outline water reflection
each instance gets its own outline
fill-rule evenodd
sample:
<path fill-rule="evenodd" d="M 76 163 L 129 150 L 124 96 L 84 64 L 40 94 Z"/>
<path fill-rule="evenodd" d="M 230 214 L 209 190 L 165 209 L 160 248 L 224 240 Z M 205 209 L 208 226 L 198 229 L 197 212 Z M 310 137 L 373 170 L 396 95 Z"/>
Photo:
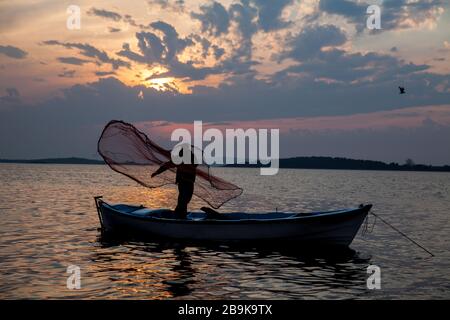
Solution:
<path fill-rule="evenodd" d="M 117 274 L 111 280 L 114 287 L 124 296 L 140 294 L 148 298 L 181 298 L 200 299 L 237 298 L 241 299 L 260 298 L 347 298 L 356 292 L 365 293 L 366 269 L 371 259 L 351 249 L 323 251 L 303 250 L 299 248 L 274 246 L 270 248 L 253 246 L 208 244 L 204 245 L 174 242 L 139 242 L 124 238 L 119 239 L 100 234 L 98 238 L 99 245 L 92 258 L 96 265 L 104 263 L 111 266 L 108 272 Z"/>
<path fill-rule="evenodd" d="M 172 280 L 167 280 L 163 281 L 167 286 L 167 290 L 171 293 L 173 297 L 179 297 L 188 295 L 193 291 L 190 287 L 191 284 L 195 283 L 194 277 L 195 275 L 195 271 L 192 266 L 191 259 L 189 254 L 185 248 L 176 248 L 174 249 L 174 253 L 177 264 L 172 267 L 172 271 L 177 275 L 176 279 Z"/>
<path fill-rule="evenodd" d="M 144 242 L 127 239 L 105 239 L 99 236 L 99 224 L 92 196 L 103 194 L 110 203 L 144 204 L 149 207 L 174 207 L 176 198 L 173 190 L 147 190 L 102 166 L 30 165 L 0 165 L 0 192 L 2 221 L 0 225 L 0 299 L 34 299 L 39 298 L 78 299 L 199 299 L 204 298 L 255 299 L 379 298 L 440 299 L 449 297 L 450 269 L 450 228 L 448 211 L 450 202 L 449 173 L 389 172 L 314 170 L 281 170 L 277 176 L 259 176 L 258 170 L 216 168 L 222 171 L 218 174 L 244 188 L 245 194 L 221 207 L 222 212 L 233 211 L 263 212 L 274 210 L 313 211 L 347 207 L 364 202 L 373 202 L 377 212 L 437 255 L 431 258 L 389 229 L 380 224 L 375 225 L 374 232 L 363 237 L 359 234 L 350 246 L 360 252 L 309 252 L 301 248 L 285 248 L 214 246 L 191 244 Z M 382 290 L 366 290 L 366 269 L 369 263 L 382 267 Z M 82 288 L 78 290 L 67 290 L 67 266 L 72 264 L 80 266 L 82 273 Z M 196 210 L 204 204 L 194 198 L 191 209 Z"/>

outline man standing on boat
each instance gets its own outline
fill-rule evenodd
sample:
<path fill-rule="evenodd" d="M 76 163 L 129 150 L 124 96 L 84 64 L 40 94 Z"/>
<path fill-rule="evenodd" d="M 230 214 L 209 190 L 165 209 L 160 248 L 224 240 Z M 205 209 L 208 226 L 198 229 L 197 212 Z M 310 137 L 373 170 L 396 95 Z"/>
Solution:
<path fill-rule="evenodd" d="M 191 152 L 191 156 L 190 163 L 184 163 L 184 161 L 177 165 L 170 161 L 163 164 L 151 175 L 152 178 L 162 173 L 167 170 L 172 168 L 176 168 L 176 183 L 178 187 L 178 198 L 177 205 L 175 209 L 176 215 L 180 218 L 186 218 L 187 214 L 187 209 L 188 205 L 192 198 L 194 190 L 194 186 L 196 175 L 196 170 L 197 166 L 193 152 Z M 183 160 L 183 148 L 180 149 L 179 156 Z"/>

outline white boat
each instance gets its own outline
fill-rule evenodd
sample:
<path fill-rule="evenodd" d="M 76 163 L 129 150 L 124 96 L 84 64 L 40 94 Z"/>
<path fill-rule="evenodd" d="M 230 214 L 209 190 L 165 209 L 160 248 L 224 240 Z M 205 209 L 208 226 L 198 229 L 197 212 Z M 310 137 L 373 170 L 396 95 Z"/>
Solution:
<path fill-rule="evenodd" d="M 373 205 L 361 205 L 355 208 L 323 212 L 300 213 L 286 212 L 252 213 L 235 212 L 231 213 L 209 214 L 202 212 L 190 212 L 186 219 L 177 219 L 173 211 L 166 209 L 151 209 L 140 206 L 121 204 L 110 205 L 99 197 L 95 199 L 102 230 L 108 233 L 116 233 L 176 240 L 226 242 L 272 242 L 287 241 L 291 244 L 301 243 L 316 246 L 349 246 Z"/>

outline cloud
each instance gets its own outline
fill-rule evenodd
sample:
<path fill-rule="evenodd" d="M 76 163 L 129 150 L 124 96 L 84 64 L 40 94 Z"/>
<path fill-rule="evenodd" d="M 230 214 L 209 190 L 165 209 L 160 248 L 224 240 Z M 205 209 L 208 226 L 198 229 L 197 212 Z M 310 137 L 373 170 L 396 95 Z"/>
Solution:
<path fill-rule="evenodd" d="M 347 0 L 336 1 L 332 0 L 320 0 L 319 9 L 327 13 L 340 15 L 344 16 L 348 18 L 354 19 L 359 16 L 361 18 L 361 22 L 365 20 L 365 13 L 368 6 L 367 4 L 360 3 Z"/>
<path fill-rule="evenodd" d="M 131 51 L 129 44 L 125 43 L 122 48 L 123 49 L 116 54 L 137 62 L 150 64 L 157 63 L 163 64 L 170 63 L 175 58 L 176 54 L 181 52 L 187 46 L 188 42 L 187 40 L 179 39 L 178 35 L 173 27 L 163 22 L 156 22 L 151 25 L 163 32 L 164 36 L 161 38 L 152 32 L 141 31 L 136 33 L 136 37 L 138 41 L 138 46 L 140 53 L 136 53 Z"/>
<path fill-rule="evenodd" d="M 78 155 L 88 157 L 95 156 L 97 139 L 104 125 L 111 119 L 120 119 L 141 125 L 145 125 L 162 144 L 168 145 L 169 135 L 172 129 L 192 124 L 192 120 L 203 120 L 206 126 L 225 128 L 281 128 L 280 149 L 282 156 L 315 155 L 338 156 L 402 162 L 407 158 L 426 163 L 450 163 L 449 141 L 450 137 L 450 118 L 449 93 L 446 96 L 447 105 L 406 108 L 388 108 L 382 112 L 376 112 L 378 102 L 388 102 L 400 98 L 394 89 L 391 95 L 387 92 L 381 96 L 391 96 L 384 100 L 370 103 L 374 96 L 367 97 L 370 109 L 365 109 L 358 99 L 346 99 L 349 105 L 357 105 L 363 113 L 355 114 L 343 105 L 336 90 L 328 90 L 326 95 L 312 87 L 279 92 L 275 100 L 269 101 L 275 92 L 264 93 L 272 89 L 260 82 L 244 87 L 240 85 L 221 88 L 188 96 L 161 93 L 143 86 L 130 87 L 113 78 L 105 78 L 89 84 L 73 86 L 64 91 L 62 96 L 31 106 L 19 104 L 12 108 L 0 109 L 0 147 L 3 157 L 16 158 L 25 158 Z M 315 105 L 310 106 L 310 92 L 325 97 L 328 103 L 322 110 Z M 347 110 L 347 115 L 332 115 L 341 108 Z M 138 96 L 142 90 L 145 100 L 140 100 Z M 266 108 L 277 101 L 277 108 Z M 413 105 L 418 102 L 410 99 L 409 104 Z M 381 91 L 379 87 L 376 91 L 379 97 Z M 287 102 L 290 111 L 286 112 Z"/>
<path fill-rule="evenodd" d="M 381 17 L 382 31 L 386 30 L 399 29 L 414 28 L 427 23 L 435 23 L 443 12 L 444 0 L 426 0 L 420 1 L 396 0 L 394 1 L 384 1 L 380 4 L 382 17 Z M 352 23 L 359 32 L 365 30 L 367 16 L 366 12 L 367 8 L 370 3 L 346 0 L 337 1 L 333 0 L 320 0 L 319 8 L 321 12 L 329 14 L 343 16 L 348 22 Z"/>
<path fill-rule="evenodd" d="M 15 88 L 7 88 L 6 91 L 8 96 L 11 97 L 18 97 L 20 96 L 19 91 Z"/>
<path fill-rule="evenodd" d="M 429 70 L 430 66 L 426 64 L 420 64 L 408 63 L 393 55 L 373 52 L 364 53 L 347 51 L 338 47 L 346 44 L 348 40 L 344 31 L 333 25 L 314 25 L 305 28 L 296 35 L 288 36 L 284 45 L 285 49 L 277 57 L 279 62 L 289 58 L 299 62 L 279 71 L 272 76 L 272 81 L 281 85 L 298 86 L 311 82 L 334 83 L 347 89 L 355 88 L 360 84 L 377 83 L 381 85 L 388 83 L 403 83 L 410 77 L 415 77 L 417 73 Z M 398 49 L 395 47 L 389 51 L 396 53 Z"/>
<path fill-rule="evenodd" d="M 303 29 L 298 35 L 292 37 L 288 40 L 286 46 L 290 48 L 281 55 L 280 59 L 288 58 L 292 58 L 296 60 L 302 60 L 314 57 L 316 55 L 325 47 L 336 46 L 343 45 L 347 40 L 345 33 L 340 29 L 333 25 L 322 25 L 318 26 L 314 26 Z"/>
<path fill-rule="evenodd" d="M 121 31 L 121 29 L 119 28 L 112 27 L 108 27 L 108 31 L 111 33 L 117 33 Z"/>
<path fill-rule="evenodd" d="M 122 50 L 116 53 L 117 55 L 128 58 L 129 60 L 144 64 L 156 64 L 166 66 L 169 71 L 157 75 L 157 77 L 169 77 L 188 78 L 192 80 L 200 80 L 211 74 L 220 72 L 218 68 L 208 67 L 198 67 L 194 66 L 194 61 L 181 62 L 178 57 L 186 48 L 195 44 L 193 38 L 180 38 L 174 27 L 162 21 L 158 21 L 150 24 L 150 26 L 153 30 L 162 32 L 162 37 L 152 32 L 142 31 L 136 33 L 139 52 L 132 51 L 128 43 L 123 44 Z M 215 48 L 218 55 L 223 54 L 219 48 Z"/>
<path fill-rule="evenodd" d="M 206 32 L 213 35 L 218 36 L 222 34 L 227 32 L 230 25 L 230 21 L 227 9 L 221 4 L 215 1 L 210 4 L 202 5 L 200 7 L 200 13 L 191 12 L 191 18 L 201 21 L 201 28 L 202 32 Z"/>
<path fill-rule="evenodd" d="M 341 116 L 319 117 L 284 118 L 253 121 L 213 122 L 203 122 L 203 129 L 214 128 L 223 132 L 229 128 L 280 129 L 280 149 L 282 157 L 303 156 L 336 156 L 385 161 L 389 162 L 394 161 L 402 163 L 408 158 L 412 158 L 419 163 L 450 164 L 450 149 L 441 147 L 450 144 L 450 104 L 439 106 L 431 106 L 407 108 L 398 110 Z M 154 137 L 165 137 L 166 141 L 173 131 L 178 128 L 193 129 L 193 124 L 188 122 L 184 123 L 165 121 L 136 122 L 138 128 Z"/>
<path fill-rule="evenodd" d="M 229 11 L 231 16 L 233 20 L 237 22 L 239 29 L 240 33 L 246 38 L 250 37 L 258 30 L 258 26 L 255 19 L 258 15 L 257 9 L 251 5 L 249 0 L 243 0 L 239 3 L 233 3 L 230 7 Z"/>
<path fill-rule="evenodd" d="M 96 16 L 112 20 L 116 22 L 122 21 L 134 27 L 136 27 L 141 29 L 145 29 L 148 27 L 142 24 L 138 24 L 132 16 L 128 14 L 121 14 L 116 12 L 103 9 L 91 8 L 87 13 L 92 16 Z M 112 33 L 121 31 L 121 29 L 113 27 L 109 27 L 109 32 Z M 161 2 L 165 2 L 163 1 L 158 1 Z"/>
<path fill-rule="evenodd" d="M 226 36 L 227 41 L 233 41 L 233 51 L 228 54 L 228 61 L 224 62 L 223 69 L 236 74 L 243 73 L 251 73 L 250 67 L 256 64 L 252 59 L 253 39 L 254 35 L 261 31 L 269 32 L 279 30 L 289 26 L 290 22 L 283 19 L 282 15 L 285 8 L 294 2 L 290 0 L 268 1 L 262 0 L 239 0 L 241 1 L 231 3 L 228 9 L 219 2 L 214 1 L 206 5 L 200 6 L 200 12 L 194 12 L 190 14 L 192 18 L 200 21 L 202 32 L 215 39 Z M 216 51 L 216 56 L 222 56 L 224 53 L 223 47 Z"/>
<path fill-rule="evenodd" d="M 199 59 L 194 56 L 190 60 L 180 61 L 179 56 L 183 53 L 185 49 L 198 45 L 201 47 L 201 55 L 204 60 L 208 55 L 212 54 L 217 60 L 222 58 L 226 54 L 225 49 L 218 46 L 200 35 L 192 34 L 185 38 L 181 38 L 173 26 L 162 21 L 157 21 L 150 24 L 149 27 L 156 32 L 142 31 L 136 33 L 138 51 L 133 51 L 128 43 L 124 43 L 121 50 L 115 54 L 138 63 L 150 65 L 158 65 L 166 67 L 169 71 L 151 76 L 147 79 L 166 77 L 175 77 L 186 81 L 197 80 L 202 80 L 211 75 L 227 73 L 229 77 L 240 74 L 249 74 L 255 72 L 249 69 L 258 63 L 251 60 L 251 38 L 240 40 L 241 46 L 236 47 L 234 52 L 228 55 L 227 58 L 220 61 L 215 61 L 215 64 L 211 66 L 204 66 L 202 59 Z"/>
<path fill-rule="evenodd" d="M 6 55 L 7 56 L 11 58 L 18 59 L 24 59 L 27 55 L 28 53 L 19 48 L 12 46 L 8 45 L 6 46 L 0 45 L 0 54 Z"/>
<path fill-rule="evenodd" d="M 185 2 L 184 0 L 148 0 L 148 4 L 152 10 L 154 6 L 157 6 L 166 11 L 170 9 L 176 12 L 180 12 L 184 10 Z"/>
<path fill-rule="evenodd" d="M 282 19 L 282 12 L 288 5 L 292 4 L 293 0 L 279 0 L 275 1 L 269 0 L 254 0 L 252 1 L 258 9 L 258 22 L 261 28 L 266 32 L 288 27 L 291 23 Z"/>
<path fill-rule="evenodd" d="M 6 91 L 6 95 L 2 96 L 0 96 L 0 101 L 5 103 L 10 104 L 19 103 L 20 101 L 20 95 L 19 91 L 15 88 L 6 88 L 5 91 Z"/>
<path fill-rule="evenodd" d="M 95 75 L 103 77 L 101 76 L 108 76 L 115 75 L 115 72 L 111 71 L 99 71 L 95 72 Z"/>
<path fill-rule="evenodd" d="M 58 57 L 57 60 L 62 63 L 66 64 L 77 65 L 83 65 L 83 64 L 91 62 L 91 61 L 83 59 L 81 59 L 74 57 Z"/>
<path fill-rule="evenodd" d="M 61 42 L 57 40 L 48 40 L 41 43 L 47 45 L 57 45 L 62 46 L 69 49 L 80 49 L 79 54 L 87 57 L 96 59 L 99 64 L 105 63 L 112 65 L 113 69 L 117 69 L 121 67 L 130 68 L 130 63 L 119 59 L 115 59 L 110 57 L 105 51 L 100 50 L 89 44 L 64 42 Z"/>
<path fill-rule="evenodd" d="M 185 39 L 180 38 L 177 32 L 173 26 L 169 24 L 162 21 L 158 21 L 150 24 L 151 27 L 162 32 L 164 35 L 162 39 L 165 46 L 164 54 L 163 58 L 167 61 L 170 61 L 174 59 L 176 54 L 181 53 L 187 47 L 193 45 L 193 41 L 188 38 L 183 38 Z"/>
<path fill-rule="evenodd" d="M 118 20 L 119 22 L 122 18 L 122 16 L 118 13 L 111 11 L 110 11 L 103 9 L 98 9 L 94 7 L 87 11 L 88 15 L 91 15 L 100 17 L 110 19 L 117 22 Z"/>
<path fill-rule="evenodd" d="M 59 75 L 58 73 L 58 77 L 65 78 L 73 78 L 76 72 L 75 70 L 63 70 Z"/>
<path fill-rule="evenodd" d="M 256 8 L 250 5 L 250 2 L 247 0 L 242 0 L 241 3 L 235 3 L 231 5 L 229 10 L 230 14 L 232 20 L 236 22 L 241 38 L 241 42 L 240 46 L 235 54 L 247 59 L 251 59 L 252 51 L 252 40 L 253 36 L 257 33 L 258 29 L 258 25 L 256 19 L 258 13 Z"/>
<path fill-rule="evenodd" d="M 240 44 L 236 50 L 236 55 L 239 55 L 245 59 L 249 59 L 251 55 L 252 43 L 252 37 L 260 30 L 267 32 L 281 29 L 289 26 L 291 22 L 283 20 L 282 15 L 284 9 L 289 5 L 293 3 L 293 0 L 280 0 L 276 1 L 256 0 L 240 0 L 242 1 L 232 3 L 228 9 L 224 7 L 221 3 L 214 1 L 209 4 L 200 6 L 200 12 L 194 12 L 190 14 L 192 18 L 201 22 L 201 31 L 215 37 L 218 37 L 228 33 L 232 22 L 236 23 L 239 34 L 241 38 Z"/>

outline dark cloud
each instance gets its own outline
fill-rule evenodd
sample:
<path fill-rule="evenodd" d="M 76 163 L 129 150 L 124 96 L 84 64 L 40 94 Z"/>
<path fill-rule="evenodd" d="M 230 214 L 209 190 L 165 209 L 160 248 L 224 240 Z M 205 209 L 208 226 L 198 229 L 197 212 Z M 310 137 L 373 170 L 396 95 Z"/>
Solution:
<path fill-rule="evenodd" d="M 66 64 L 77 65 L 83 65 L 83 64 L 91 62 L 91 61 L 74 57 L 58 57 L 57 60 L 62 63 Z"/>
<path fill-rule="evenodd" d="M 268 82 L 248 77 L 235 77 L 233 82 L 222 84 L 217 88 L 192 87 L 193 93 L 189 95 L 159 92 L 143 86 L 129 87 L 114 78 L 104 78 L 92 83 L 74 86 L 64 90 L 64 98 L 55 98 L 32 108 L 46 115 L 57 115 L 82 122 L 93 122 L 115 118 L 133 121 L 162 120 L 189 122 L 194 120 L 213 121 L 227 121 L 265 119 L 305 116 L 326 116 L 373 112 L 407 107 L 446 104 L 450 101 L 449 81 L 450 76 L 414 71 L 423 68 L 419 65 L 402 64 L 395 57 L 370 54 L 351 56 L 342 52 L 327 53 L 319 61 L 329 60 L 329 65 L 325 64 L 318 69 L 311 71 L 312 65 L 304 65 L 302 72 L 313 75 L 298 78 L 287 74 L 276 81 Z M 399 96 L 397 86 L 403 79 L 407 79 L 408 95 Z M 361 70 L 361 77 L 376 74 L 376 78 L 365 81 L 355 80 L 354 70 Z M 313 81 L 319 76 L 338 79 L 340 82 L 329 82 Z M 447 83 L 445 90 L 437 91 L 436 86 Z M 137 98 L 140 91 L 144 93 L 144 101 Z M 382 70 L 378 75 L 375 71 L 377 66 Z M 299 70 L 292 70 L 288 73 L 295 73 Z"/>
<path fill-rule="evenodd" d="M 6 91 L 8 96 L 11 97 L 20 97 L 19 91 L 15 88 L 7 88 Z"/>
<path fill-rule="evenodd" d="M 140 53 L 133 52 L 130 47 L 129 43 L 124 43 L 122 46 L 122 50 L 118 51 L 116 54 L 123 57 L 135 62 L 142 63 L 152 63 L 150 62 L 146 62 L 146 58 L 145 56 L 140 54 Z M 136 34 L 136 36 L 139 40 L 138 34 Z"/>
<path fill-rule="evenodd" d="M 250 39 L 252 35 L 260 29 L 267 32 L 288 27 L 291 22 L 282 20 L 282 12 L 287 6 L 293 3 L 293 0 L 279 0 L 275 1 L 267 0 L 243 0 L 231 4 L 228 10 L 220 3 L 215 1 L 209 4 L 200 6 L 200 13 L 192 12 L 191 17 L 200 21 L 202 32 L 206 32 L 212 35 L 217 36 L 228 32 L 231 21 L 236 21 L 240 32 L 244 39 Z"/>
<path fill-rule="evenodd" d="M 193 34 L 195 35 L 191 35 L 191 39 L 200 44 L 201 48 L 201 58 L 203 59 L 198 59 L 196 60 L 200 62 L 207 58 L 210 53 L 210 50 L 215 50 L 211 47 L 213 46 L 211 42 L 206 38 L 199 35 Z"/>
<path fill-rule="evenodd" d="M 142 24 L 138 24 L 131 15 L 127 14 L 126 13 L 123 17 L 123 21 L 134 27 L 136 27 L 142 29 L 147 29 L 147 26 L 146 26 Z"/>
<path fill-rule="evenodd" d="M 240 33 L 245 37 L 243 38 L 249 38 L 258 30 L 258 26 L 255 19 L 258 15 L 258 12 L 256 8 L 250 5 L 250 0 L 243 0 L 239 3 L 233 3 L 230 7 L 229 11 L 231 16 L 233 20 L 237 22 L 239 29 Z"/>
<path fill-rule="evenodd" d="M 332 0 L 320 0 L 319 9 L 327 13 L 341 15 L 350 18 L 354 19 L 359 16 L 361 23 L 365 22 L 366 18 L 366 11 L 368 4 L 363 3 L 359 3 L 347 0 L 342 0 L 338 1 Z"/>
<path fill-rule="evenodd" d="M 283 53 L 281 55 L 280 59 L 288 58 L 292 58 L 296 60 L 302 60 L 311 58 L 320 53 L 322 48 L 332 46 L 338 46 L 344 44 L 347 40 L 345 33 L 340 29 L 333 25 L 323 25 L 319 26 L 313 26 L 302 30 L 299 34 L 288 39 L 286 45 L 289 49 Z"/>
<path fill-rule="evenodd" d="M 157 6 L 163 9 L 168 10 L 166 9 L 171 9 L 175 11 L 180 11 L 184 10 L 185 1 L 183 0 L 148 0 L 148 4 L 149 4 L 151 9 L 153 6 Z"/>
<path fill-rule="evenodd" d="M 75 70 L 63 70 L 59 75 L 58 73 L 58 77 L 65 78 L 73 78 L 76 72 Z"/>
<path fill-rule="evenodd" d="M 0 54 L 6 55 L 7 56 L 11 58 L 18 59 L 23 59 L 27 56 L 27 52 L 26 52 L 19 48 L 12 46 L 8 45 L 6 46 L 0 45 Z"/>
<path fill-rule="evenodd" d="M 199 80 L 204 79 L 207 75 L 219 72 L 217 68 L 203 67 L 194 67 L 194 61 L 180 62 L 177 55 L 183 52 L 186 48 L 195 44 L 191 38 L 180 38 L 176 30 L 170 25 L 162 21 L 158 21 L 150 24 L 151 28 L 162 33 L 162 37 L 152 32 L 143 31 L 135 33 L 138 41 L 138 46 L 139 52 L 134 52 L 127 43 L 124 44 L 121 51 L 117 52 L 117 55 L 128 58 L 128 59 L 139 63 L 152 64 L 158 64 L 166 66 L 170 71 L 156 75 L 149 78 L 156 77 L 167 77 L 171 76 L 181 78 L 188 78 L 192 80 Z"/>
<path fill-rule="evenodd" d="M 225 54 L 225 50 L 207 39 L 199 35 L 191 35 L 182 39 L 172 25 L 160 21 L 149 24 L 150 29 L 160 32 L 141 31 L 136 33 L 138 52 L 133 51 L 128 43 L 124 43 L 121 51 L 115 53 L 120 56 L 139 63 L 152 65 L 157 64 L 165 66 L 170 70 L 164 73 L 152 76 L 149 79 L 157 77 L 175 77 L 187 80 L 200 80 L 204 79 L 209 75 L 227 73 L 231 77 L 237 74 L 244 74 L 255 73 L 250 68 L 258 63 L 251 60 L 251 38 L 247 39 L 241 41 L 241 46 L 236 47 L 233 53 L 226 59 L 216 63 L 214 67 L 203 67 L 199 65 L 208 55 L 213 54 L 216 59 L 222 58 Z M 182 62 L 176 57 L 187 48 L 195 45 L 199 43 L 202 49 L 201 54 L 202 59 L 195 57 L 191 60 Z"/>
<path fill-rule="evenodd" d="M 134 27 L 136 27 L 141 29 L 145 29 L 148 27 L 142 24 L 138 24 L 132 16 L 128 14 L 124 14 L 122 15 L 119 13 L 102 9 L 91 8 L 87 13 L 90 15 L 97 16 L 109 19 L 117 22 L 122 21 Z M 121 31 L 121 29 L 113 27 L 109 27 L 109 32 L 114 33 L 112 32 L 117 32 Z"/>
<path fill-rule="evenodd" d="M 252 0 L 258 9 L 258 22 L 261 28 L 266 32 L 279 29 L 288 27 L 291 23 L 288 21 L 284 21 L 281 16 L 284 9 L 294 1 L 292 0 L 279 0 L 275 1 L 271 0 Z"/>
<path fill-rule="evenodd" d="M 115 59 L 108 56 L 108 54 L 104 51 L 100 50 L 89 44 L 76 43 L 72 43 L 68 42 L 67 43 L 61 42 L 57 40 L 49 40 L 44 42 L 41 44 L 48 45 L 57 45 L 62 46 L 69 49 L 80 49 L 80 54 L 86 57 L 93 58 L 100 64 L 106 63 L 111 65 L 114 69 L 118 69 L 120 67 L 124 67 L 129 68 L 130 64 L 127 62 L 119 59 Z"/>
<path fill-rule="evenodd" d="M 191 12 L 191 17 L 200 21 L 201 25 L 202 32 L 207 32 L 210 34 L 217 36 L 227 32 L 230 25 L 230 21 L 227 9 L 221 4 L 215 1 L 210 4 L 202 5 L 200 7 L 200 13 Z"/>
<path fill-rule="evenodd" d="M 289 26 L 290 22 L 282 20 L 282 13 L 286 6 L 292 3 L 292 0 L 265 1 L 263 0 L 241 0 L 231 4 L 228 9 L 218 2 L 214 1 L 209 4 L 200 6 L 200 12 L 191 13 L 191 17 L 201 22 L 201 31 L 211 36 L 217 37 L 227 33 L 232 23 L 235 23 L 240 38 L 237 45 L 235 45 L 229 59 L 225 64 L 228 65 L 227 70 L 236 69 L 232 72 L 240 73 L 245 69 L 246 73 L 251 72 L 248 67 L 256 63 L 251 61 L 252 57 L 253 36 L 260 30 L 267 32 L 284 28 Z M 224 51 L 220 49 L 216 52 L 216 56 L 222 56 Z M 229 68 L 234 64 L 237 68 Z"/>
<path fill-rule="evenodd" d="M 152 32 L 141 31 L 136 33 L 136 37 L 138 41 L 138 46 L 140 53 L 135 53 L 130 50 L 129 44 L 124 44 L 121 51 L 116 54 L 138 62 L 151 64 L 153 63 L 170 64 L 175 60 L 177 60 L 176 55 L 184 50 L 188 46 L 193 44 L 192 40 L 179 38 L 178 34 L 172 26 L 162 21 L 158 21 L 151 24 L 152 29 L 161 31 L 163 34 L 162 38 Z"/>
<path fill-rule="evenodd" d="M 163 35 L 162 42 L 164 43 L 165 47 L 163 59 L 167 61 L 170 61 L 174 59 L 176 54 L 183 52 L 185 48 L 194 44 L 192 40 L 188 38 L 183 38 L 185 39 L 180 38 L 177 32 L 174 27 L 169 24 L 162 21 L 158 21 L 150 24 L 151 27 L 162 32 L 164 36 Z"/>
<path fill-rule="evenodd" d="M 108 31 L 111 33 L 117 33 L 121 31 L 121 29 L 119 28 L 112 27 L 108 27 Z"/>
<path fill-rule="evenodd" d="M 238 28 L 241 38 L 241 43 L 236 53 L 238 55 L 247 59 L 251 59 L 252 49 L 252 38 L 254 34 L 258 31 L 258 25 L 255 18 L 256 18 L 258 13 L 255 7 L 251 6 L 249 0 L 243 0 L 239 3 L 235 3 L 231 5 L 229 10 L 231 19 L 237 23 Z"/>
<path fill-rule="evenodd" d="M 6 95 L 2 96 L 0 96 L 0 101 L 7 104 L 12 104 L 19 103 L 20 101 L 20 95 L 19 91 L 15 88 L 6 88 L 5 91 L 6 91 Z"/>
<path fill-rule="evenodd" d="M 111 71 L 99 71 L 95 72 L 95 75 L 100 76 L 108 76 L 115 75 L 115 72 Z"/>
<path fill-rule="evenodd" d="M 90 15 L 98 16 L 104 18 L 110 19 L 114 21 L 120 21 L 122 18 L 121 14 L 120 14 L 116 12 L 110 11 L 103 9 L 98 9 L 93 7 L 89 10 L 86 12 Z"/>
<path fill-rule="evenodd" d="M 211 48 L 213 49 L 214 55 L 216 59 L 220 59 L 225 53 L 225 50 L 222 48 L 216 45 L 212 45 Z"/>
<path fill-rule="evenodd" d="M 396 81 L 403 81 L 417 72 L 429 69 L 429 65 L 418 65 L 410 63 L 405 63 L 390 55 L 377 54 L 372 52 L 364 54 L 360 53 L 348 53 L 342 50 L 335 49 L 323 52 L 319 52 L 310 59 L 303 61 L 298 65 L 290 67 L 278 73 L 278 82 L 289 75 L 296 74 L 301 75 L 310 81 L 315 81 L 322 80 L 338 82 L 344 84 L 347 90 L 352 90 L 352 83 L 356 81 L 371 83 L 379 83 L 381 86 L 387 82 L 392 82 L 394 86 Z M 286 78 L 286 82 L 290 78 Z"/>
<path fill-rule="evenodd" d="M 449 103 L 450 93 L 439 93 L 434 88 L 436 84 L 449 80 L 449 76 L 443 76 L 420 73 L 410 77 L 408 85 L 411 96 L 399 96 L 394 82 L 378 82 L 349 86 L 305 81 L 282 87 L 249 78 L 236 83 L 206 90 L 195 88 L 192 95 L 160 92 L 141 86 L 129 87 L 114 78 L 106 78 L 84 85 L 76 85 L 64 90 L 62 96 L 31 106 L 20 104 L 12 108 L 0 108 L 0 150 L 9 157 L 39 157 L 80 155 L 87 156 L 95 153 L 97 139 L 104 125 L 111 119 L 121 119 L 131 122 L 153 121 L 190 122 L 197 120 L 222 123 L 237 120 L 274 119 L 291 117 L 363 113 L 412 106 Z M 423 131 L 406 130 L 375 132 L 370 129 L 363 131 L 329 132 L 311 133 L 303 131 L 293 131 L 281 137 L 281 153 L 292 155 L 334 155 L 366 157 L 374 159 L 395 160 L 397 155 L 403 158 L 411 157 L 418 161 L 434 162 L 448 160 L 448 138 L 448 129 L 440 129 L 425 122 Z M 422 158 L 426 154 L 418 151 L 423 142 L 428 158 Z M 144 101 L 138 98 L 140 90 L 144 93 Z M 396 146 L 403 151 L 395 153 Z M 423 85 L 428 80 L 430 85 Z"/>
<path fill-rule="evenodd" d="M 438 16 L 436 9 L 444 5 L 444 0 L 427 0 L 412 2 L 405 0 L 393 0 L 389 1 L 383 1 L 381 5 L 381 17 L 382 31 L 386 30 L 408 28 L 416 24 L 423 22 L 428 19 L 436 20 Z M 370 3 L 361 2 L 346 0 L 337 1 L 333 0 L 320 0 L 319 9 L 323 12 L 330 14 L 339 15 L 344 17 L 351 23 L 355 25 L 357 31 L 362 32 L 366 27 L 367 16 L 366 11 Z"/>
<path fill-rule="evenodd" d="M 406 0 L 397 0 L 393 1 L 384 1 L 382 7 L 382 27 L 386 29 L 403 28 L 411 27 L 409 21 L 416 24 L 423 22 L 428 19 L 435 20 L 440 16 L 436 14 L 436 10 L 444 5 L 448 1 L 444 0 L 424 0 L 413 2 Z"/>

